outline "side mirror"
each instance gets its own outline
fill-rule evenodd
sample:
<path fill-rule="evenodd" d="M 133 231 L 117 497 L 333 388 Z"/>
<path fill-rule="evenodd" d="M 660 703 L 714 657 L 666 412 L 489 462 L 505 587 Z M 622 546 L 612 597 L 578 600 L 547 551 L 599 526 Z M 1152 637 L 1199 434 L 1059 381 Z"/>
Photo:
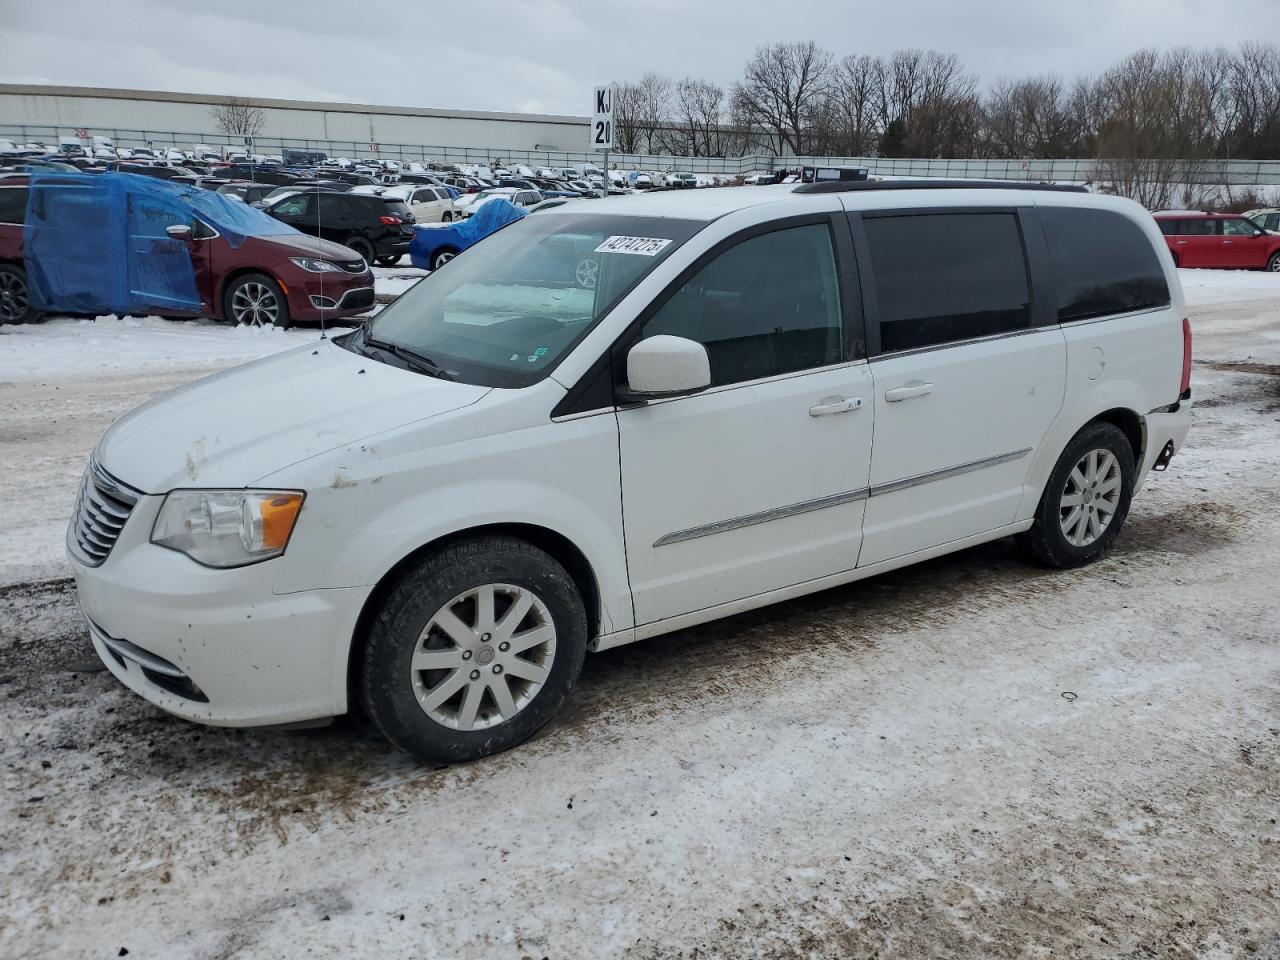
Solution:
<path fill-rule="evenodd" d="M 665 335 L 659 335 L 642 340 L 631 348 L 627 356 L 627 384 L 618 390 L 618 401 L 624 403 L 641 403 L 649 400 L 686 395 L 704 390 L 711 385 L 709 357 L 703 345 L 687 338 Z"/>
<path fill-rule="evenodd" d="M 166 232 L 168 236 L 176 240 L 186 241 L 191 239 L 192 235 L 192 228 L 188 225 L 171 225 L 166 228 Z"/>
<path fill-rule="evenodd" d="M 1266 235 L 1266 231 L 1260 228 L 1256 228 L 1252 235 L 1255 237 L 1261 237 Z"/>

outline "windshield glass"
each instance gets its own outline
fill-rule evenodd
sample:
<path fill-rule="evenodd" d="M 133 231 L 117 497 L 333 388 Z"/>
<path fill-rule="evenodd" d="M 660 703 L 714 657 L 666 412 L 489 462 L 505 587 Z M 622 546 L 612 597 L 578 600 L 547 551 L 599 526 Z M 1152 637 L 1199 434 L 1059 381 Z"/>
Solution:
<path fill-rule="evenodd" d="M 426 357 L 452 379 L 485 386 L 523 387 L 542 379 L 572 347 L 622 296 L 705 224 L 697 221 L 613 215 L 556 213 L 523 218 L 498 231 L 413 286 L 369 323 L 364 339 L 400 347 Z"/>

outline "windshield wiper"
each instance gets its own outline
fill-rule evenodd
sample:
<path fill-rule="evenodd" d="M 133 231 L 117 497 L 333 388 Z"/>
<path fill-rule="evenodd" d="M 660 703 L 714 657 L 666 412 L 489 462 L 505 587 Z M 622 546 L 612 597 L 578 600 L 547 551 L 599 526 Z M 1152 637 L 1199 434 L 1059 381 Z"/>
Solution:
<path fill-rule="evenodd" d="M 452 376 L 429 357 L 397 344 L 377 340 L 366 333 L 362 345 L 389 353 L 420 372 L 435 377 L 452 381 Z"/>

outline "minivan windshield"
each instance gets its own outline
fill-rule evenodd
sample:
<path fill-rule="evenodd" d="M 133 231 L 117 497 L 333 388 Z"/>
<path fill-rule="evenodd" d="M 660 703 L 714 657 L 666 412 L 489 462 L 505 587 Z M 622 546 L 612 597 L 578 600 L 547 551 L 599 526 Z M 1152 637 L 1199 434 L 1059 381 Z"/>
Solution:
<path fill-rule="evenodd" d="M 514 221 L 417 283 L 344 345 L 382 359 L 388 354 L 415 357 L 430 364 L 432 374 L 472 384 L 509 388 L 526 386 L 542 379 L 607 310 L 705 224 L 697 220 L 551 212 Z"/>

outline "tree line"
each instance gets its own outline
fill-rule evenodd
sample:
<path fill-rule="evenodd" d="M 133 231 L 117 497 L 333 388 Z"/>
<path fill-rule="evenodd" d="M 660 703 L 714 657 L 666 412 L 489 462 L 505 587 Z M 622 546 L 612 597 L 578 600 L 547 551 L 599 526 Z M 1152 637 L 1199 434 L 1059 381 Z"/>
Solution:
<path fill-rule="evenodd" d="M 703 78 L 674 79 L 654 72 L 615 86 L 615 142 L 620 152 L 718 157 L 750 154 L 1000 159 L 1122 158 L 1153 163 L 1163 160 L 1280 159 L 1280 46 L 1252 41 L 1236 48 L 1140 50 L 1099 75 L 1068 80 L 1054 74 L 1003 79 L 985 89 L 954 53 L 909 48 L 884 56 L 853 54 L 839 57 L 812 41 L 759 46 L 738 79 L 726 88 Z"/>

